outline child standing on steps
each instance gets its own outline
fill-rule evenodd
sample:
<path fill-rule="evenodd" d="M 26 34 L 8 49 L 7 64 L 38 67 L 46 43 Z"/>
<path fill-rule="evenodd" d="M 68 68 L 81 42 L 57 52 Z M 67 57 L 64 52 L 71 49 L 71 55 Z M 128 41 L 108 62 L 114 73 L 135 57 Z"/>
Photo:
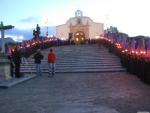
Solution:
<path fill-rule="evenodd" d="M 54 76 L 55 72 L 55 68 L 56 56 L 55 51 L 54 53 L 53 49 L 50 49 L 50 51 L 48 55 L 48 59 L 49 67 L 49 75 L 51 76 L 52 74 L 52 78 Z"/>

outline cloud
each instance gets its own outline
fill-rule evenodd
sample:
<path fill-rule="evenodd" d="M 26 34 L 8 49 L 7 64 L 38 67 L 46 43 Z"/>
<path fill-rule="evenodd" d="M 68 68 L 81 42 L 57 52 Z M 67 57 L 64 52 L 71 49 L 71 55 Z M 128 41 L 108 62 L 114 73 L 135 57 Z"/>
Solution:
<path fill-rule="evenodd" d="M 40 22 L 40 18 L 38 17 L 27 17 L 29 18 L 25 18 L 21 20 L 19 20 L 19 22 L 24 23 L 39 23 Z"/>
<path fill-rule="evenodd" d="M 37 16 L 38 17 L 34 16 L 36 17 L 30 17 L 19 20 L 16 24 L 15 27 L 19 29 L 31 29 L 35 27 L 37 23 L 38 24 L 39 24 L 41 20 L 41 18 Z"/>
<path fill-rule="evenodd" d="M 18 35 L 20 36 L 16 35 L 5 35 L 5 37 L 9 38 L 7 37 L 11 37 L 14 41 L 21 42 L 23 41 L 21 40 L 25 40 L 24 37 L 25 36 Z"/>
<path fill-rule="evenodd" d="M 18 29 L 15 28 L 11 30 L 7 30 L 5 33 L 5 37 L 10 37 L 14 39 L 16 41 L 27 40 L 32 38 L 32 29 L 27 29 L 29 30 L 24 29 L 26 30 Z"/>
<path fill-rule="evenodd" d="M 26 29 L 34 29 L 38 23 L 39 25 L 44 27 L 45 25 L 45 27 L 48 26 L 48 27 L 52 26 L 51 23 L 50 18 L 47 18 L 49 17 L 42 15 L 44 16 L 37 17 L 39 16 L 35 17 L 30 17 L 22 19 L 18 21 L 15 27 L 19 29 L 25 30 Z"/>

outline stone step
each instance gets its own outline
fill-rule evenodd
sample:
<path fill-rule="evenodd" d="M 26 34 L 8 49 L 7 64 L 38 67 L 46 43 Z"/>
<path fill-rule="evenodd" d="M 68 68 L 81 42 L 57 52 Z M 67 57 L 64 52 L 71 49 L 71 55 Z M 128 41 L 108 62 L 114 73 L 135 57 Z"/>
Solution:
<path fill-rule="evenodd" d="M 78 66 L 74 66 L 70 67 L 72 66 L 66 66 L 68 67 L 63 66 L 59 67 L 61 66 L 56 66 L 57 71 L 58 70 L 65 69 L 107 69 L 118 68 L 122 68 L 122 66 L 88 66 L 84 67 Z M 23 67 L 20 69 L 32 69 L 32 70 L 37 68 L 34 67 L 36 66 L 31 66 L 33 67 Z M 48 66 L 44 66 L 46 67 L 41 66 L 41 69 L 46 69 L 44 70 L 48 69 Z"/>
<path fill-rule="evenodd" d="M 67 60 L 56 61 L 57 64 L 66 63 L 66 64 L 69 63 L 82 63 L 80 64 L 85 63 L 98 63 L 96 64 L 100 63 L 104 63 L 108 64 L 109 62 L 109 64 L 114 63 L 120 63 L 120 60 L 88 60 L 84 59 L 86 60 L 82 59 L 84 60 L 69 60 L 71 61 Z M 22 65 L 25 64 L 30 64 L 35 62 L 33 61 L 29 62 L 23 62 Z M 40 62 L 42 63 L 47 63 L 47 60 L 43 61 Z"/>
<path fill-rule="evenodd" d="M 107 61 L 118 61 L 118 58 L 98 58 L 92 57 L 94 58 L 67 58 L 61 59 L 57 59 L 57 61 L 81 61 L 85 60 L 92 61 L 98 61 L 96 60 L 100 61 L 104 61 L 102 60 Z M 34 60 L 29 60 L 22 63 L 29 62 L 34 62 Z M 43 59 L 42 61 L 47 62 L 47 59 Z"/>
<path fill-rule="evenodd" d="M 89 65 L 119 65 L 122 63 L 118 62 L 58 62 L 60 63 L 56 63 L 56 65 L 77 65 L 81 66 L 86 64 Z M 30 66 L 31 65 L 35 65 L 35 63 L 28 63 L 24 64 L 20 64 L 23 66 L 28 65 Z M 45 62 L 40 63 L 43 65 L 45 65 L 46 63 L 46 65 L 49 63 Z"/>
<path fill-rule="evenodd" d="M 89 54 L 85 55 L 86 54 L 82 55 L 83 54 L 77 55 L 73 54 L 63 55 L 57 55 L 57 59 L 62 58 L 60 59 L 64 58 L 63 59 L 67 57 L 68 58 L 119 58 L 116 56 L 111 54 L 107 54 L 103 53 L 104 54 L 92 55 L 89 56 Z M 33 57 L 30 57 L 27 59 L 34 60 Z M 47 55 L 43 58 L 46 59 L 47 59 Z"/>
<path fill-rule="evenodd" d="M 120 61 L 118 57 L 108 52 L 108 50 L 104 47 L 99 48 L 98 46 L 94 45 L 80 45 L 78 46 L 67 46 L 57 47 L 54 49 L 56 52 L 57 56 L 56 69 L 56 73 L 65 72 L 63 73 L 82 72 L 104 72 L 121 71 L 126 71 L 121 65 Z M 27 59 L 28 62 L 23 62 L 23 64 L 21 64 L 21 71 L 25 72 L 26 73 L 30 72 L 35 73 L 36 71 L 34 60 L 34 59 L 29 58 L 31 59 Z M 49 49 L 46 50 L 41 52 L 45 55 L 44 59 L 42 61 L 41 68 L 45 74 L 48 70 L 47 56 L 49 52 Z"/>
<path fill-rule="evenodd" d="M 117 67 L 122 65 L 116 64 L 104 64 L 100 63 L 102 64 L 98 64 L 92 63 L 94 64 L 90 63 L 86 63 L 84 64 L 80 65 L 82 64 L 64 64 L 66 65 L 62 64 L 56 64 L 57 67 L 86 67 L 91 66 L 104 67 L 109 67 L 112 66 L 110 67 L 115 66 Z M 35 67 L 35 64 L 29 64 L 27 65 L 21 65 L 21 67 Z M 47 64 L 41 64 L 42 67 L 46 67 L 49 65 Z"/>
<path fill-rule="evenodd" d="M 89 65 L 119 65 L 122 63 L 113 61 L 109 62 L 101 61 L 102 62 L 96 61 L 98 62 L 94 61 L 89 62 L 85 61 L 75 62 L 76 61 L 72 61 L 70 62 L 56 62 L 56 65 L 77 65 L 81 66 L 86 64 Z M 35 63 L 34 62 L 31 62 L 27 63 L 21 64 L 22 66 L 27 65 L 35 65 Z M 42 65 L 48 64 L 48 62 L 41 62 L 41 66 Z"/>
<path fill-rule="evenodd" d="M 119 58 L 96 58 L 92 57 L 94 58 L 66 58 L 62 59 L 58 59 L 56 60 L 60 62 L 63 61 L 69 61 L 67 62 L 76 61 L 87 61 L 85 60 L 90 61 L 100 61 L 98 62 L 103 61 L 107 61 L 105 62 L 110 61 L 121 61 L 117 59 Z M 23 63 L 30 62 L 34 62 L 34 60 L 30 60 L 22 62 Z M 42 60 L 42 62 L 47 62 L 47 59 L 43 59 L 45 60 Z"/>
<path fill-rule="evenodd" d="M 67 70 L 61 69 L 63 70 L 56 70 L 56 73 L 78 73 L 91 72 L 115 72 L 126 71 L 126 69 L 122 68 L 115 68 L 117 69 L 111 68 L 113 69 L 77 69 Z M 27 70 L 22 70 L 23 73 L 36 73 L 36 70 L 32 70 L 32 72 L 30 72 Z M 48 73 L 48 70 L 42 70 L 42 73 Z"/>
<path fill-rule="evenodd" d="M 76 63 L 73 64 L 73 63 L 68 64 L 70 63 L 66 64 L 67 63 L 62 64 L 64 63 L 59 64 L 61 63 L 55 65 L 58 67 L 89 67 L 87 66 L 91 67 L 96 66 L 101 67 L 105 67 L 118 66 L 122 66 L 118 63 L 117 65 L 117 63 L 111 64 L 107 64 L 101 63 L 102 64 L 97 63 L 99 64 L 95 63 L 81 63 L 83 64 L 79 63 L 74 64 Z M 25 65 L 21 65 L 21 67 L 35 67 L 35 64 L 27 64 Z M 47 67 L 48 65 L 48 63 L 45 63 L 40 65 L 43 67 Z"/>

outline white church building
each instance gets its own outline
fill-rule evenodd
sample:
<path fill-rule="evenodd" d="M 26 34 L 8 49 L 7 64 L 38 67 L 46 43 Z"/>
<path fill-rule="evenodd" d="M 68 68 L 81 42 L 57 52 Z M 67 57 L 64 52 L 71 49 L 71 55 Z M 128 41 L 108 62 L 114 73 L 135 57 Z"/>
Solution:
<path fill-rule="evenodd" d="M 70 18 L 65 24 L 56 26 L 56 37 L 63 39 L 64 39 L 68 40 L 67 39 L 75 41 L 77 43 L 83 42 L 90 39 L 94 39 L 99 38 L 100 35 L 103 35 L 104 31 L 104 24 L 102 23 L 92 22 L 94 21 L 90 18 L 85 16 L 84 17 L 82 11 L 78 10 L 75 13 L 75 17 Z"/>

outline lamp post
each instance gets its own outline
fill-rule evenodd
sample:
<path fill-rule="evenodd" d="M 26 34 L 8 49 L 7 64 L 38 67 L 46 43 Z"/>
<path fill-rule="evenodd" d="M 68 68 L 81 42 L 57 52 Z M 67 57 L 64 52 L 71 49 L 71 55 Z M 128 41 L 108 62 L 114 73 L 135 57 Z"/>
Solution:
<path fill-rule="evenodd" d="M 46 28 L 46 37 L 48 37 L 48 26 L 49 22 L 48 17 L 45 22 Z"/>
<path fill-rule="evenodd" d="M 48 25 L 47 27 L 46 35 L 48 38 Z"/>

